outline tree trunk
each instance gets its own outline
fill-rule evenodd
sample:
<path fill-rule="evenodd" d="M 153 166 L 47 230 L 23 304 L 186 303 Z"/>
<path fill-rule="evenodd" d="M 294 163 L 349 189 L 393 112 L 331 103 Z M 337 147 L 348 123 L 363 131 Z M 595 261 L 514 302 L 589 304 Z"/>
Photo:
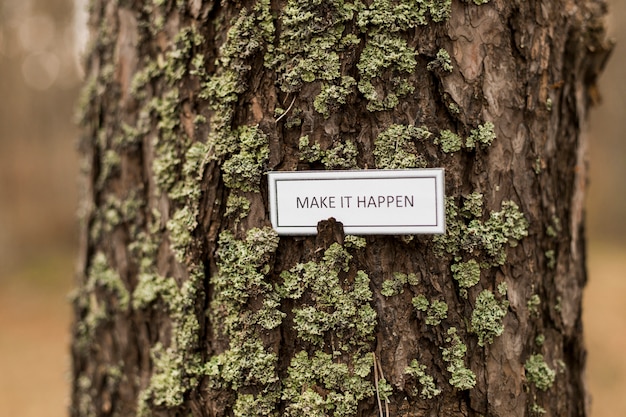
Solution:
<path fill-rule="evenodd" d="M 586 176 L 584 123 L 596 80 L 610 49 L 603 36 L 604 1 L 405 0 L 205 1 L 200 0 L 92 1 L 90 8 L 92 40 L 86 61 L 87 80 L 82 98 L 84 176 L 79 282 L 74 299 L 72 416 L 532 416 L 587 416 L 581 317 L 581 292 L 586 280 L 583 211 Z M 446 171 L 446 235 L 345 237 L 340 223 L 320 221 L 317 237 L 278 237 L 269 224 L 266 171 L 331 169 L 399 169 L 442 166 Z"/>

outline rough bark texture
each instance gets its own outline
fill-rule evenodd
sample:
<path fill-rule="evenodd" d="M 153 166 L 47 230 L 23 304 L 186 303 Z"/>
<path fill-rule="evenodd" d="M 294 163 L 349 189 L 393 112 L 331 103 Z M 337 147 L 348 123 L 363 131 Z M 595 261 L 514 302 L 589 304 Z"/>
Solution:
<path fill-rule="evenodd" d="M 581 292 L 586 280 L 583 213 L 586 173 L 584 129 L 595 80 L 608 54 L 601 19 L 605 11 L 603 1 L 408 0 L 314 1 L 92 0 L 90 10 L 93 40 L 86 61 L 87 79 L 82 102 L 84 172 L 83 223 L 74 324 L 72 416 L 241 416 L 264 415 L 313 416 L 531 416 L 587 416 L 581 317 Z M 266 170 L 408 168 L 439 167 L 446 168 L 447 232 L 445 236 L 344 236 L 340 223 L 320 222 L 318 237 L 280 237 L 269 228 Z"/>

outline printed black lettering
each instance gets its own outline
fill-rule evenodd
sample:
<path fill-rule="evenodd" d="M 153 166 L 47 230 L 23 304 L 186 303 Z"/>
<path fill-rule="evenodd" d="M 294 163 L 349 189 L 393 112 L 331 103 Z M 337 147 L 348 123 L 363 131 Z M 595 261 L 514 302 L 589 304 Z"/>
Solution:
<path fill-rule="evenodd" d="M 366 197 L 364 196 L 357 196 L 357 207 L 366 207 Z"/>
<path fill-rule="evenodd" d="M 335 196 L 332 196 L 328 198 L 328 204 L 329 208 L 335 208 Z"/>
<path fill-rule="evenodd" d="M 410 196 L 405 196 L 404 201 L 405 208 L 406 207 L 414 207 L 414 196 L 412 195 Z"/>
<path fill-rule="evenodd" d="M 373 196 L 370 196 L 369 200 L 368 201 L 367 208 L 370 208 L 368 207 L 373 206 L 375 208 L 377 207 L 376 202 L 376 201 Z"/>
<path fill-rule="evenodd" d="M 390 207 L 392 203 L 393 205 L 394 199 L 394 197 L 389 195 L 388 195 L 386 199 L 387 203 L 387 207 Z"/>
<path fill-rule="evenodd" d="M 308 208 L 309 206 L 309 198 L 307 197 L 304 198 L 304 200 L 301 200 L 300 197 L 296 197 L 296 203 L 297 208 Z"/>

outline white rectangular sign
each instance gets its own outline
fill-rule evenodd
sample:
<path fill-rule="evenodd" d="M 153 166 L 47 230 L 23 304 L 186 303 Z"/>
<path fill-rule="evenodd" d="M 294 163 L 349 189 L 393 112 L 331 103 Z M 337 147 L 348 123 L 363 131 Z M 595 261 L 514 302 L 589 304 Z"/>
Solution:
<path fill-rule="evenodd" d="M 415 169 L 411 170 L 311 171 L 289 172 L 268 172 L 269 182 L 270 214 L 273 227 L 280 235 L 312 235 L 317 233 L 317 222 L 333 217 L 344 225 L 345 234 L 441 234 L 445 232 L 444 179 L 444 169 Z"/>

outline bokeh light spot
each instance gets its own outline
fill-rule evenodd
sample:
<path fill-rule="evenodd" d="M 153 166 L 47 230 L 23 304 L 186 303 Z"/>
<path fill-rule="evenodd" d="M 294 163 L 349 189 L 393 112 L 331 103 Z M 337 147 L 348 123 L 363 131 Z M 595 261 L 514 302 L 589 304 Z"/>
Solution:
<path fill-rule="evenodd" d="M 59 75 L 60 62 L 56 54 L 49 52 L 36 52 L 28 55 L 24 60 L 22 64 L 22 74 L 25 82 L 28 86 L 38 90 L 48 90 L 54 83 Z"/>
<path fill-rule="evenodd" d="M 18 34 L 19 41 L 23 49 L 29 52 L 34 52 L 43 51 L 54 45 L 55 40 L 56 28 L 54 20 L 49 15 L 37 15 L 24 19 L 20 24 Z"/>

